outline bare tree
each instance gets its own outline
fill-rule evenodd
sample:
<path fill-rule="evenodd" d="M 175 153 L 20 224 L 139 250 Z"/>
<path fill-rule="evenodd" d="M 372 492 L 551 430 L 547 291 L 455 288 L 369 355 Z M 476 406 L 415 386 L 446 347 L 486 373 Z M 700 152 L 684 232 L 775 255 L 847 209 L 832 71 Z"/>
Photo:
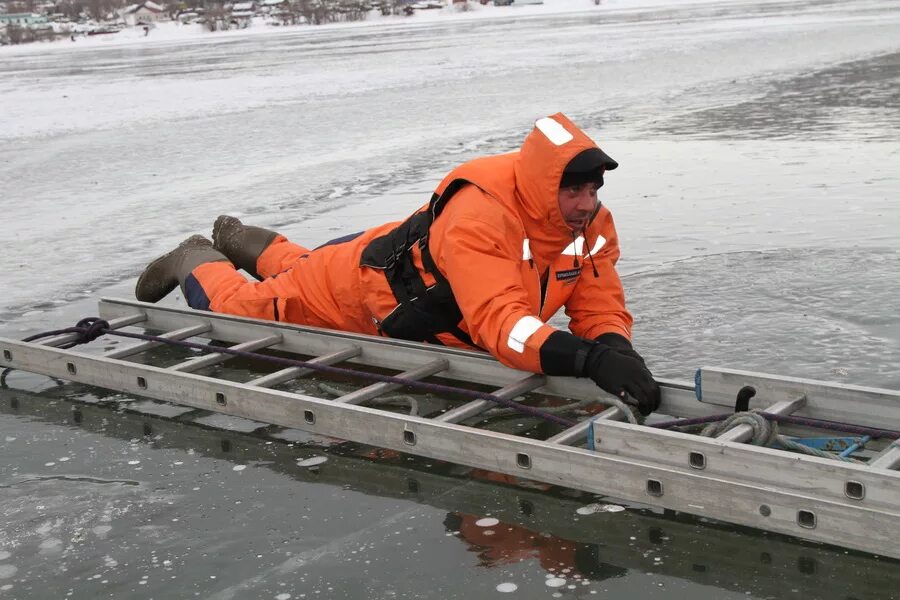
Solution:
<path fill-rule="evenodd" d="M 6 34 L 8 40 L 10 44 L 19 44 L 30 40 L 26 40 L 27 29 L 18 25 L 17 25 L 11 23 L 7 25 Z"/>
<path fill-rule="evenodd" d="M 85 9 L 90 17 L 97 21 L 103 20 L 117 4 L 112 0 L 86 0 Z"/>
<path fill-rule="evenodd" d="M 205 10 L 205 25 L 208 30 L 212 32 L 219 30 L 224 30 L 228 29 L 228 23 L 227 21 L 228 13 L 222 5 L 213 5 Z"/>
<path fill-rule="evenodd" d="M 71 21 L 77 21 L 85 10 L 84 4 L 80 1 L 76 0 L 75 1 L 61 2 L 56 5 L 56 11 L 63 14 Z"/>
<path fill-rule="evenodd" d="M 338 4 L 338 10 L 344 21 L 360 21 L 366 19 L 368 12 L 371 8 L 365 0 L 340 0 L 340 4 Z"/>

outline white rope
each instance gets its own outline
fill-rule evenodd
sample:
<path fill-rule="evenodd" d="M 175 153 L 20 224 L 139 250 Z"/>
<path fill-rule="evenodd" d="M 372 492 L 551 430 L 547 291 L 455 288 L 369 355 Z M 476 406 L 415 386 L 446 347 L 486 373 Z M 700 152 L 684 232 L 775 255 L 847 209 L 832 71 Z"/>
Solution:
<path fill-rule="evenodd" d="M 599 401 L 603 403 L 611 405 L 619 409 L 623 414 L 629 423 L 635 425 L 642 424 L 644 419 L 636 413 L 634 407 L 628 405 L 614 396 L 605 396 Z"/>
<path fill-rule="evenodd" d="M 763 446 L 770 446 L 776 442 L 787 449 L 813 456 L 824 458 L 841 460 L 847 462 L 860 462 L 850 458 L 831 453 L 796 442 L 779 433 L 778 424 L 773 421 L 768 421 L 762 415 L 760 410 L 755 409 L 751 411 L 735 413 L 723 421 L 708 424 L 702 430 L 699 435 L 706 437 L 717 437 L 729 430 L 740 425 L 749 425 L 753 430 L 753 435 L 749 441 L 752 445 Z"/>
<path fill-rule="evenodd" d="M 369 405 L 379 405 L 402 404 L 409 405 L 410 409 L 409 415 L 414 416 L 419 416 L 418 402 L 415 397 L 408 395 L 395 394 L 386 396 L 369 399 L 366 403 Z M 355 390 L 343 390 L 337 386 L 319 381 L 318 385 L 319 389 L 328 394 L 339 397 L 350 393 Z"/>

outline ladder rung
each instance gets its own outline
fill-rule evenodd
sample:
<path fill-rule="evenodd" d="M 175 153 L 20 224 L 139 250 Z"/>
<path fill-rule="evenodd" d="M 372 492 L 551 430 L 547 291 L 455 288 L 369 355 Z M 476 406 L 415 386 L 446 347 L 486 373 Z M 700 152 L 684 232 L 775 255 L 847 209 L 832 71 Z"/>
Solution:
<path fill-rule="evenodd" d="M 110 351 L 102 355 L 105 357 L 119 359 L 136 354 L 141 353 L 164 344 L 164 342 L 152 341 L 146 341 L 132 346 Z M 157 337 L 173 340 L 181 340 L 199 335 L 208 332 L 211 328 L 211 324 L 205 323 L 163 333 Z"/>
<path fill-rule="evenodd" d="M 457 423 L 469 418 L 497 405 L 497 404 L 488 400 L 474 400 L 438 416 L 433 420 L 442 422 Z M 535 374 L 513 383 L 494 392 L 493 395 L 506 399 L 511 399 L 522 394 L 527 393 L 543 386 L 546 382 L 546 376 Z"/>
<path fill-rule="evenodd" d="M 346 404 L 359 404 L 395 389 L 402 387 L 398 384 L 379 382 L 358 390 L 339 397 L 333 401 Z M 425 364 L 415 369 L 401 373 L 396 376 L 410 380 L 419 380 L 445 370 L 449 367 L 449 360 L 441 358 Z"/>
<path fill-rule="evenodd" d="M 185 361 L 167 368 L 168 370 L 182 372 L 193 372 L 200 369 L 220 363 L 235 357 L 234 355 L 221 353 L 212 353 L 197 359 Z M 276 334 L 258 340 L 254 340 L 231 346 L 230 350 L 250 352 L 282 342 L 282 334 Z"/>
<path fill-rule="evenodd" d="M 145 321 L 147 317 L 145 313 L 137 313 L 108 321 L 111 330 L 115 330 L 130 325 Z M 71 333 L 73 334 L 65 334 L 49 338 L 36 342 L 37 344 L 56 347 L 78 339 L 79 334 Z"/>
<path fill-rule="evenodd" d="M 546 442 L 567 445 L 571 445 L 576 442 L 585 441 L 587 432 L 592 422 L 599 420 L 621 420 L 624 416 L 620 409 L 613 406 L 591 418 L 586 419 L 567 429 L 547 439 Z"/>
<path fill-rule="evenodd" d="M 271 387 L 314 372 L 315 370 L 310 368 L 296 367 L 289 367 L 249 381 L 247 384 L 261 387 Z M 358 356 L 362 353 L 362 349 L 357 346 L 353 346 L 346 349 L 329 354 L 316 357 L 306 362 L 321 365 L 331 365 L 339 363 L 351 358 Z"/>
<path fill-rule="evenodd" d="M 883 450 L 867 463 L 869 467 L 881 468 L 890 470 L 900 468 L 900 440 L 895 440 L 892 444 Z"/>
<path fill-rule="evenodd" d="M 806 402 L 806 396 L 802 395 L 790 400 L 778 402 L 765 409 L 764 412 L 777 415 L 789 415 L 805 406 Z M 753 434 L 753 428 L 749 425 L 741 424 L 723 433 L 715 438 L 721 441 L 744 442 L 752 438 Z"/>

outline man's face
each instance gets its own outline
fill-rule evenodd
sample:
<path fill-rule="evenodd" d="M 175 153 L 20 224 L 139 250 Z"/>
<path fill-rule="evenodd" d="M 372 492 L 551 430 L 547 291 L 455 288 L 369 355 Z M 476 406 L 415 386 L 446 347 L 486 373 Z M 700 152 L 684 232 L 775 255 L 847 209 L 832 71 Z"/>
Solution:
<path fill-rule="evenodd" d="M 583 231 L 594 212 L 597 202 L 597 194 L 599 187 L 594 181 L 581 184 L 559 188 L 558 197 L 559 207 L 563 218 L 574 233 Z"/>

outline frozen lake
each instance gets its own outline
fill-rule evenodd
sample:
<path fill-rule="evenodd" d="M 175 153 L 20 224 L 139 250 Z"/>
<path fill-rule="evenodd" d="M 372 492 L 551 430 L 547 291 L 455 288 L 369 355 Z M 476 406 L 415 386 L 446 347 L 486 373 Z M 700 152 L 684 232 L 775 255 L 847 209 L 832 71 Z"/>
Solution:
<path fill-rule="evenodd" d="M 424 202 L 447 169 L 471 157 L 514 149 L 539 116 L 563 110 L 623 165 L 608 177 L 601 197 L 615 215 L 624 250 L 620 268 L 636 323 L 635 340 L 655 374 L 687 379 L 698 365 L 716 365 L 899 389 L 900 372 L 900 4 L 889 0 L 653 3 L 623 1 L 555 14 L 502 11 L 382 24 L 153 40 L 110 47 L 0 48 L 0 249 L 0 335 L 12 337 L 69 325 L 93 313 L 99 296 L 131 297 L 137 274 L 149 260 L 227 212 L 310 245 L 405 214 Z M 0 598 L 485 598 L 889 598 L 898 596 L 897 563 L 632 506 L 623 512 L 582 515 L 575 511 L 598 500 L 585 494 L 504 487 L 468 470 L 209 416 L 183 415 L 173 408 L 12 372 L 0 392 Z"/>

